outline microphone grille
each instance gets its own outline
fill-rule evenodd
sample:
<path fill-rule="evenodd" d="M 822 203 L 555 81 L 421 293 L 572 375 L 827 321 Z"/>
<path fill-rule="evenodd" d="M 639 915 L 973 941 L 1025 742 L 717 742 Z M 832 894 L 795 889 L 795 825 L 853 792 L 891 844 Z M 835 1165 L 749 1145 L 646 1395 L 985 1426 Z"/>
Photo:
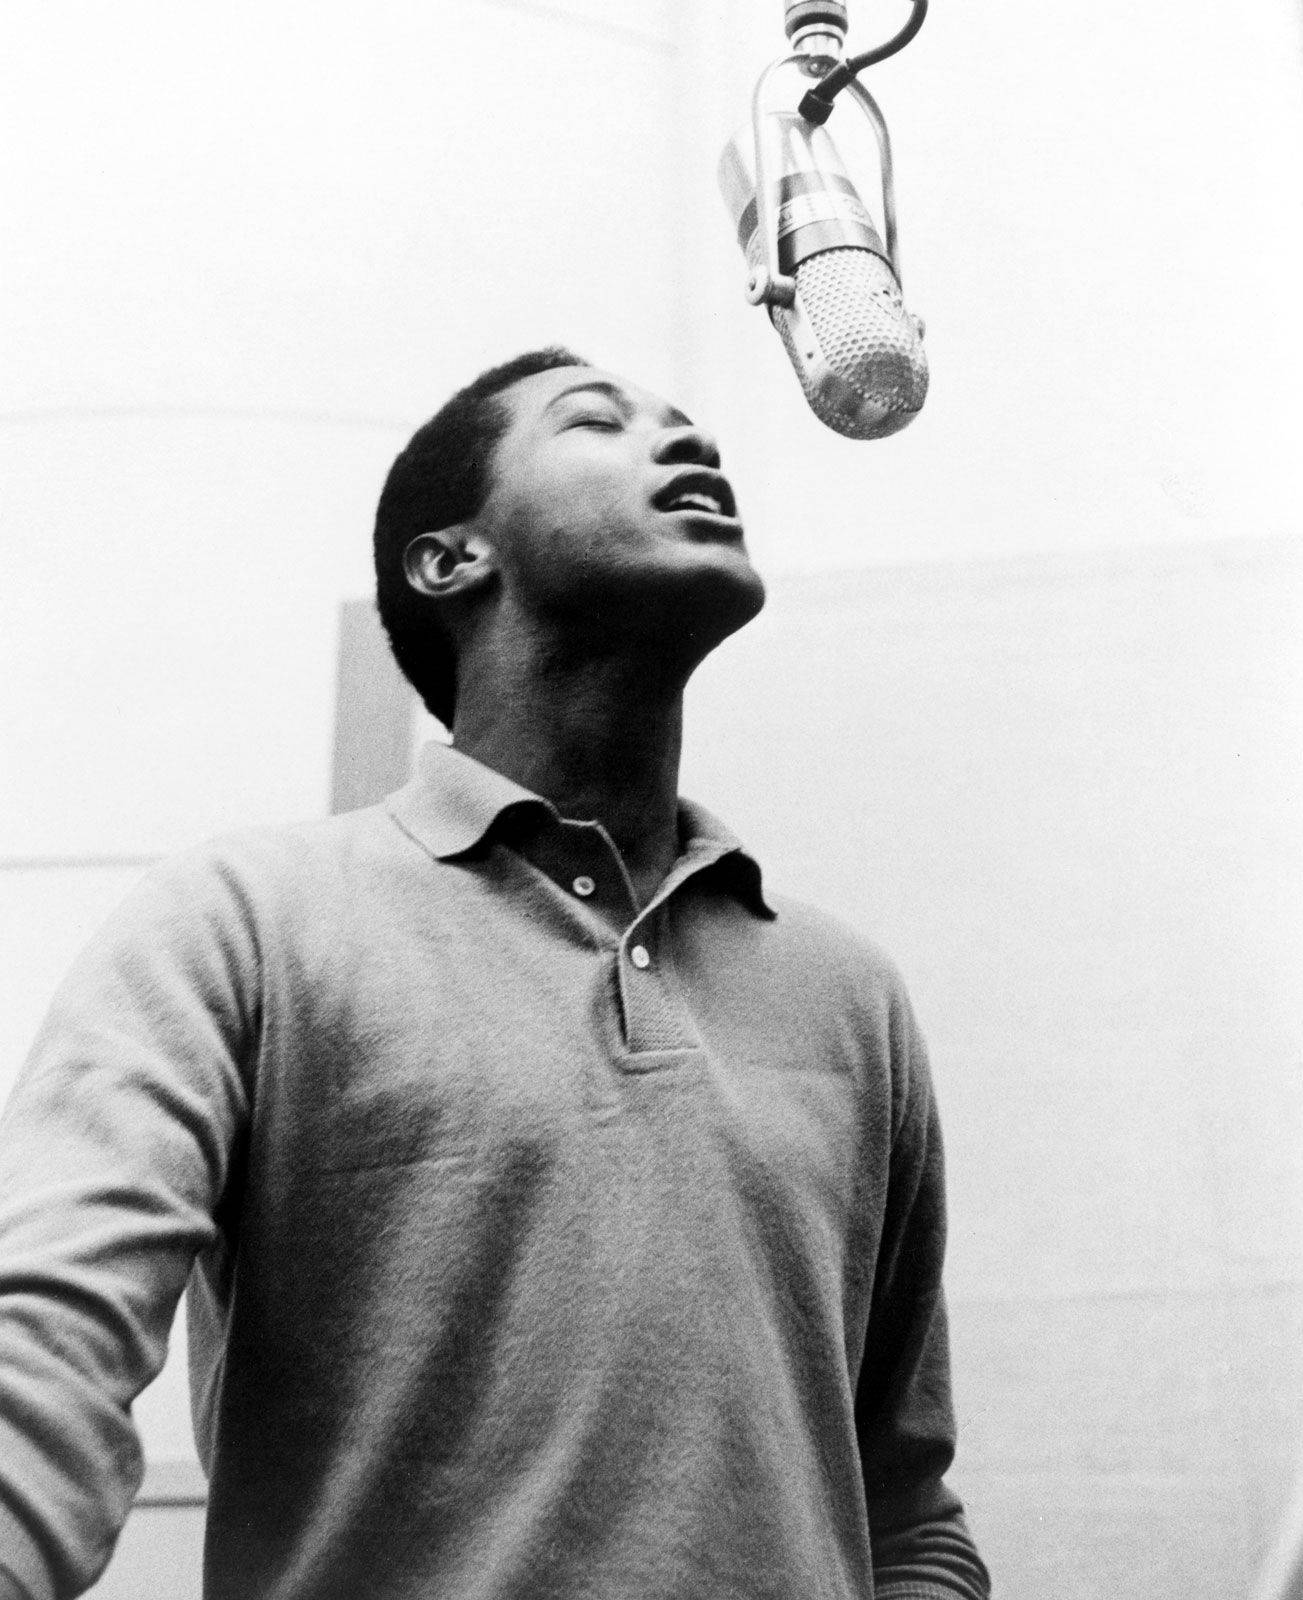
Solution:
<path fill-rule="evenodd" d="M 772 314 L 809 403 L 821 421 L 844 436 L 861 439 L 884 437 L 904 428 L 923 405 L 930 377 L 919 324 L 905 309 L 898 282 L 889 264 L 868 249 L 846 247 L 823 250 L 802 261 L 796 269 L 796 311 L 776 307 Z"/>

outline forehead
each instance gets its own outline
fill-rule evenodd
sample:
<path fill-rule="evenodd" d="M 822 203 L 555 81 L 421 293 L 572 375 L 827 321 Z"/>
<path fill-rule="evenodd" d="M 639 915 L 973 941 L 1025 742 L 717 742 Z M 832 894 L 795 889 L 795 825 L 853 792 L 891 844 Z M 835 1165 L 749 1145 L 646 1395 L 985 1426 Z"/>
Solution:
<path fill-rule="evenodd" d="M 646 415 L 665 425 L 687 425 L 689 420 L 683 412 L 659 395 L 608 370 L 577 366 L 557 368 L 521 379 L 502 395 L 509 417 L 509 434 L 525 433 L 544 425 L 552 408 L 571 394 L 581 399 L 586 394 L 606 397 L 631 414 Z"/>

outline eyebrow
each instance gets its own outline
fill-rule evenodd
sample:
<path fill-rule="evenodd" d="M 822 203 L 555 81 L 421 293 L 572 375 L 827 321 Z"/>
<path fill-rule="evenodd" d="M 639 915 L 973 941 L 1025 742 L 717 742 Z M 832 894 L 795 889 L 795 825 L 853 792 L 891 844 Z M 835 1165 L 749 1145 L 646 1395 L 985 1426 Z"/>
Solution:
<path fill-rule="evenodd" d="M 611 400 L 628 416 L 636 409 L 629 395 L 620 385 L 604 379 L 591 379 L 577 382 L 560 391 L 551 398 L 544 407 L 544 415 L 561 401 L 577 393 L 593 392 Z M 694 426 L 690 418 L 677 407 L 666 405 L 661 414 L 667 425 L 689 427 Z"/>

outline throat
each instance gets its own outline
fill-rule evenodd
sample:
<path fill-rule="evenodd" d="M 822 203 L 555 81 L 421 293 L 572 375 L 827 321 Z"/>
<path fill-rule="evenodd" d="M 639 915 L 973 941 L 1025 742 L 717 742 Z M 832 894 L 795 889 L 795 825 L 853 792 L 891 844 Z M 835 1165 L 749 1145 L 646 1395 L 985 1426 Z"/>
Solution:
<path fill-rule="evenodd" d="M 641 905 L 650 900 L 678 856 L 678 781 L 682 731 L 682 689 L 667 695 L 648 692 L 648 685 L 617 684 L 590 670 L 564 689 L 548 675 L 537 676 L 500 700 L 492 713 L 472 691 L 469 704 L 459 704 L 455 733 L 456 748 L 551 802 L 567 820 L 601 823 L 620 852 Z"/>

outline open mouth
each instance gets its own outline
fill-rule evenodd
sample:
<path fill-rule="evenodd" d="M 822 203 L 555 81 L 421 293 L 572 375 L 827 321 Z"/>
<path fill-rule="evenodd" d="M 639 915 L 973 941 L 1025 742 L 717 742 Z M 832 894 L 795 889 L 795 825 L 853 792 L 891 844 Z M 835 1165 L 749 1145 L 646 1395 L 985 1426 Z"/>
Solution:
<path fill-rule="evenodd" d="M 731 489 L 723 476 L 709 471 L 680 475 L 656 495 L 653 502 L 657 510 L 669 513 L 693 513 L 731 519 L 736 517 L 736 507 Z"/>

